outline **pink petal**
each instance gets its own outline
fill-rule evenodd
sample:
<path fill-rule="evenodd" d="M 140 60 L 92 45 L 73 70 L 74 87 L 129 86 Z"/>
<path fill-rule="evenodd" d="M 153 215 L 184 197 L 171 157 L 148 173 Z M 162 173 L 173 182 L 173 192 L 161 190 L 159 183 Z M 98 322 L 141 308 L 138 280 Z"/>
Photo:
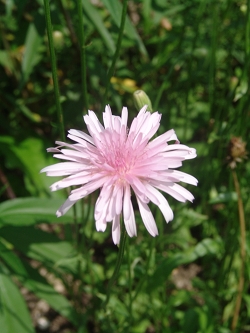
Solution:
<path fill-rule="evenodd" d="M 63 215 L 75 204 L 77 200 L 73 200 L 73 201 L 69 199 L 67 199 L 61 207 L 57 210 L 56 215 L 57 217 L 61 217 Z"/>
<path fill-rule="evenodd" d="M 93 138 L 87 134 L 79 130 L 71 129 L 67 132 L 71 135 L 75 137 L 77 137 L 89 142 L 89 143 L 94 144 Z M 75 139 L 74 141 L 76 141 Z"/>
<path fill-rule="evenodd" d="M 112 114 L 111 109 L 109 105 L 108 104 L 105 108 L 105 112 L 103 114 L 103 121 L 105 129 L 110 128 L 112 128 Z"/>
<path fill-rule="evenodd" d="M 97 178 L 96 180 L 89 183 L 77 189 L 73 190 L 72 191 L 69 197 L 70 200 L 78 200 L 83 198 L 87 195 L 93 192 L 99 188 L 102 187 L 105 182 L 106 178 L 107 177 L 99 177 L 101 178 Z"/>
<path fill-rule="evenodd" d="M 96 227 L 97 231 L 101 231 L 104 232 L 106 230 L 107 224 L 105 221 L 101 220 L 97 220 L 96 223 Z"/>
<path fill-rule="evenodd" d="M 161 211 L 167 223 L 173 219 L 173 213 L 167 201 L 163 195 L 155 188 L 149 184 L 146 184 L 146 189 L 147 187 L 148 192 L 150 192 L 157 198 L 158 204 L 157 204 Z M 152 201 L 154 202 L 153 199 Z"/>
<path fill-rule="evenodd" d="M 123 208 L 124 222 L 126 230 L 129 236 L 132 237 L 137 235 L 136 225 L 135 220 L 134 213 L 130 197 L 130 189 L 128 185 L 125 188 L 123 202 Z"/>
<path fill-rule="evenodd" d="M 175 141 L 179 139 L 177 137 L 174 130 L 172 129 L 159 136 L 149 143 L 148 148 L 151 149 L 155 148 L 159 145 L 163 143 L 165 143 L 169 141 L 175 140 Z"/>
<path fill-rule="evenodd" d="M 125 107 L 123 107 L 122 111 L 121 120 L 122 124 L 126 129 L 127 127 L 128 113 L 128 109 Z"/>
<path fill-rule="evenodd" d="M 153 216 L 147 204 L 143 202 L 137 197 L 137 200 L 141 216 L 145 226 L 149 233 L 154 237 L 157 235 L 158 235 L 158 230 Z"/>
<path fill-rule="evenodd" d="M 120 215 L 116 215 L 114 219 L 113 218 L 112 229 L 112 238 L 115 245 L 119 244 L 120 242 Z"/>
<path fill-rule="evenodd" d="M 84 165 L 78 164 L 80 163 L 70 162 L 61 162 L 63 163 L 59 163 L 43 168 L 39 173 L 46 172 L 47 176 L 62 176 L 69 175 L 73 173 L 81 171 L 84 169 Z"/>

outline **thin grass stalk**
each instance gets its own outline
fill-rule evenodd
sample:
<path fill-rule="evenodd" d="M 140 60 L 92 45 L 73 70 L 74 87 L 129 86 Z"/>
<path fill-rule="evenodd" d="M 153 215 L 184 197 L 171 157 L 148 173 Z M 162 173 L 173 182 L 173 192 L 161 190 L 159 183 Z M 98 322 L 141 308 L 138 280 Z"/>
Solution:
<path fill-rule="evenodd" d="M 210 60 L 209 75 L 209 96 L 210 116 L 214 117 L 213 109 L 214 105 L 215 91 L 215 82 L 216 62 L 216 51 L 217 43 L 218 23 L 218 16 L 217 1 L 213 0 L 211 4 L 212 7 L 211 12 L 212 21 L 211 38 Z"/>
<path fill-rule="evenodd" d="M 81 76 L 82 84 L 83 102 L 84 108 L 86 112 L 88 109 L 88 103 L 87 84 L 86 64 L 86 54 L 84 29 L 83 14 L 82 4 L 82 0 L 76 0 L 77 4 L 78 20 L 78 29 L 79 35 L 80 41 L 79 39 L 80 45 L 81 67 Z"/>
<path fill-rule="evenodd" d="M 113 76 L 116 63 L 119 56 L 120 51 L 121 47 L 122 40 L 125 23 L 127 10 L 127 6 L 128 0 L 124 0 L 123 3 L 123 7 L 121 19 L 121 23 L 120 25 L 118 38 L 116 48 L 116 50 L 112 60 L 112 62 L 107 74 L 106 87 L 104 95 L 104 105 L 106 105 L 108 93 L 109 91 L 111 77 Z"/>
<path fill-rule="evenodd" d="M 188 130 L 190 127 L 190 115 L 189 108 L 190 96 L 191 96 L 194 84 L 194 71 L 193 67 L 194 61 L 194 56 L 190 55 L 187 60 L 187 66 L 188 78 L 186 90 L 186 94 L 184 100 L 184 119 L 185 117 L 183 136 L 183 140 L 187 141 L 187 134 Z M 197 32 L 194 37 L 192 41 L 191 48 L 191 54 L 193 54 L 196 47 L 200 29 L 200 25 L 202 21 L 202 14 L 204 13 L 206 5 L 206 1 L 202 1 L 199 6 L 197 10 L 197 14 L 195 23 L 194 27 L 194 31 L 196 31 Z"/>
<path fill-rule="evenodd" d="M 231 328 L 233 332 L 236 329 L 238 322 L 241 305 L 243 292 L 244 288 L 244 284 L 245 278 L 244 280 L 245 270 L 246 248 L 246 228 L 244 210 L 243 202 L 241 196 L 240 187 L 236 171 L 232 170 L 233 179 L 235 188 L 238 198 L 238 210 L 239 214 L 240 230 L 240 248 L 241 264 L 238 285 L 238 292 L 237 294 L 235 306 L 233 318 Z"/>
<path fill-rule="evenodd" d="M 64 140 L 65 142 L 65 133 L 63 115 L 61 107 L 60 98 L 60 94 L 58 80 L 57 71 L 56 58 L 54 45 L 52 33 L 53 31 L 51 20 L 50 9 L 49 4 L 49 0 L 44 0 L 45 17 L 47 30 L 48 40 L 50 53 L 52 72 L 53 84 L 56 103 L 56 107 L 59 126 L 60 136 L 63 142 Z"/>
<path fill-rule="evenodd" d="M 249 78 L 250 58 L 249 60 L 250 54 L 250 40 L 249 42 L 250 34 L 250 0 L 247 0 L 246 22 L 245 27 L 245 53 L 244 66 L 242 76 L 239 82 L 240 85 L 247 85 L 247 89 L 245 93 L 241 98 L 239 102 L 238 111 L 236 115 L 237 131 L 238 129 L 240 130 L 242 134 L 240 135 L 246 134 L 250 131 L 249 130 L 248 126 L 244 126 L 246 125 L 246 120 L 247 112 L 249 104 L 249 95 L 250 89 Z"/>

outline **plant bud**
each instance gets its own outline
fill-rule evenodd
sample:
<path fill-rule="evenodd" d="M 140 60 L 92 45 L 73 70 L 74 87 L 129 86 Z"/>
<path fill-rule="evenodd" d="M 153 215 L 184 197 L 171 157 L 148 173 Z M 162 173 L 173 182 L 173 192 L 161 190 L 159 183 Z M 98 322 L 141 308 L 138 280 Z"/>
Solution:
<path fill-rule="evenodd" d="M 246 158 L 248 153 L 247 154 L 246 146 L 246 142 L 243 141 L 241 137 L 232 137 L 229 144 L 228 149 L 228 155 L 227 159 L 229 160 L 229 165 L 232 169 L 236 167 L 236 163 L 238 162 L 238 163 L 242 162 L 242 160 Z"/>
<path fill-rule="evenodd" d="M 59 52 L 63 47 L 64 43 L 64 37 L 62 32 L 60 31 L 53 31 L 53 39 L 55 50 L 56 48 Z"/>
<path fill-rule="evenodd" d="M 142 90 L 136 90 L 133 94 L 133 98 L 135 106 L 138 111 L 145 105 L 148 105 L 147 110 L 151 112 L 153 111 L 151 102 L 147 94 Z"/>

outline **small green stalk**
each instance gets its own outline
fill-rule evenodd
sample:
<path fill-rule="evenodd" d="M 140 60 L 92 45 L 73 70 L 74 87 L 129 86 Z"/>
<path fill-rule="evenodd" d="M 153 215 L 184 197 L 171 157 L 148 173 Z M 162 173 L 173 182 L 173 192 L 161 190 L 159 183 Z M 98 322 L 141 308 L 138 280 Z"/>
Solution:
<path fill-rule="evenodd" d="M 232 169 L 232 173 L 234 182 L 235 189 L 238 197 L 238 210 L 239 214 L 240 232 L 240 247 L 241 265 L 239 274 L 238 289 L 238 293 L 236 299 L 235 307 L 231 328 L 233 332 L 234 332 L 237 326 L 238 322 L 241 305 L 245 282 L 245 272 L 246 250 L 246 226 L 245 219 L 243 202 L 241 196 L 240 187 L 236 171 Z"/>
<path fill-rule="evenodd" d="M 106 307 L 108 303 L 110 298 L 111 290 L 113 286 L 117 279 L 120 269 L 121 265 L 124 255 L 125 248 L 127 235 L 124 224 L 122 223 L 121 237 L 118 255 L 114 271 L 112 276 L 108 283 L 106 299 L 104 303 L 104 308 Z"/>
<path fill-rule="evenodd" d="M 44 0 L 45 16 L 47 31 L 49 47 L 51 60 L 52 74 L 54 90 L 58 120 L 59 124 L 60 134 L 61 139 L 65 142 L 65 134 L 63 117 L 62 108 L 61 110 L 60 96 L 58 80 L 57 73 L 56 59 L 54 45 L 52 33 L 53 29 L 52 30 L 51 18 L 50 13 L 49 0 Z"/>
<path fill-rule="evenodd" d="M 86 112 L 88 109 L 88 96 L 87 92 L 86 67 L 86 60 L 85 43 L 84 30 L 83 15 L 82 4 L 82 0 L 77 0 L 78 22 L 78 28 L 80 41 L 80 45 L 81 65 L 81 74 L 82 84 L 83 102 L 85 110 Z"/>
<path fill-rule="evenodd" d="M 108 92 L 109 90 L 111 77 L 113 76 L 116 63 L 117 60 L 120 52 L 123 34 L 125 23 L 127 10 L 127 6 L 128 0 L 124 0 L 123 3 L 123 8 L 122 12 L 121 21 L 117 43 L 116 50 L 112 60 L 112 62 L 107 74 L 106 89 L 104 95 L 104 105 L 106 105 Z"/>

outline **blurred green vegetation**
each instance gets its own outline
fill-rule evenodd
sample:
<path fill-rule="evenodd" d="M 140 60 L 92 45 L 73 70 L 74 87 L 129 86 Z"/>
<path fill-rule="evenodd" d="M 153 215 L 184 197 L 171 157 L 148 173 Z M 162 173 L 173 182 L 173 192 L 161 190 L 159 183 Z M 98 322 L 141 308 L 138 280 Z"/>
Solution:
<path fill-rule="evenodd" d="M 139 0 L 129 1 L 127 15 L 121 49 L 108 94 L 108 101 L 114 114 L 120 114 L 123 105 L 128 107 L 130 120 L 136 113 L 131 93 L 142 88 L 151 99 L 153 108 L 163 114 L 160 132 L 174 128 L 181 142 L 197 149 L 198 158 L 188 162 L 182 169 L 200 180 L 197 188 L 188 187 L 195 197 L 194 204 L 181 204 L 168 197 L 176 217 L 168 226 L 159 212 L 153 207 L 160 234 L 155 240 L 145 230 L 137 213 L 138 237 L 130 239 L 117 283 L 113 288 L 110 301 L 106 309 L 102 307 L 107 285 L 113 272 L 118 250 L 112 243 L 109 230 L 103 234 L 96 232 L 93 217 L 94 195 L 77 206 L 78 220 L 73 225 L 73 212 L 60 219 L 55 218 L 55 212 L 66 196 L 66 192 L 50 193 L 49 186 L 53 181 L 38 171 L 55 161 L 46 152 L 46 148 L 53 146 L 55 140 L 60 139 L 56 109 L 43 1 L 0 0 L 0 6 L 0 202 L 0 325 L 6 333 L 49 332 L 68 333 L 100 332 L 165 333 L 209 333 L 250 332 L 249 259 L 249 229 L 246 233 L 246 259 L 243 273 L 245 281 L 237 327 L 232 330 L 232 320 L 235 310 L 241 263 L 238 199 L 231 170 L 228 166 L 229 142 L 234 137 L 241 137 L 249 151 L 250 113 L 249 77 L 250 73 L 250 0 Z M 87 111 L 84 106 L 81 72 L 79 18 L 75 0 L 57 0 L 50 3 L 61 102 L 66 130 L 73 128 L 85 130 L 82 117 Z M 88 107 L 102 117 L 108 72 L 116 49 L 123 2 L 116 0 L 82 0 L 87 78 Z M 42 331 L 32 315 L 32 310 L 22 287 L 48 303 L 51 309 L 67 319 L 68 327 L 52 331 L 52 325 Z M 250 163 L 246 160 L 236 168 L 248 230 L 250 211 Z M 56 290 L 54 282 L 58 277 L 64 287 L 63 291 Z"/>

